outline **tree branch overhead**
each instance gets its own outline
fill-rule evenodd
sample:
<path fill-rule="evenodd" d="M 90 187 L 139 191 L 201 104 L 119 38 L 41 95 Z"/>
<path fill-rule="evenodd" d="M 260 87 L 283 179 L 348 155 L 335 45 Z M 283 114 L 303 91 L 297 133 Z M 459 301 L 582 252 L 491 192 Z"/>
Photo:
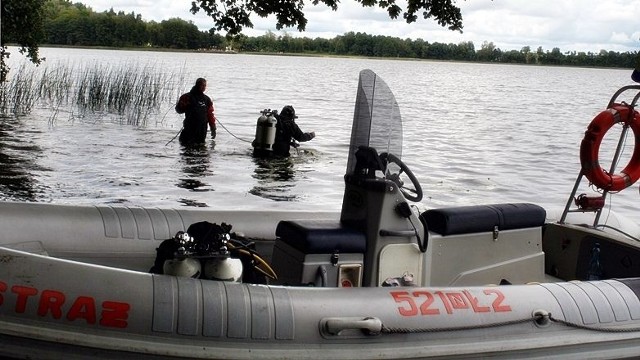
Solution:
<path fill-rule="evenodd" d="M 253 28 L 250 18 L 250 14 L 254 13 L 262 17 L 275 16 L 276 20 L 276 29 L 280 30 L 285 27 L 295 27 L 300 31 L 305 31 L 308 21 L 304 14 L 305 0 L 193 0 L 191 12 L 195 14 L 201 9 L 214 20 L 216 30 L 225 31 L 231 36 L 240 34 L 244 28 Z M 454 5 L 455 0 L 408 0 L 406 9 L 402 9 L 394 0 L 355 0 L 365 7 L 377 6 L 387 11 L 390 19 L 396 19 L 402 14 L 403 19 L 408 23 L 412 23 L 418 21 L 418 15 L 421 11 L 424 19 L 433 19 L 440 25 L 454 31 L 462 31 L 462 16 L 459 8 Z M 339 0 L 314 0 L 310 3 L 315 7 L 321 3 L 336 11 L 338 7 Z"/>

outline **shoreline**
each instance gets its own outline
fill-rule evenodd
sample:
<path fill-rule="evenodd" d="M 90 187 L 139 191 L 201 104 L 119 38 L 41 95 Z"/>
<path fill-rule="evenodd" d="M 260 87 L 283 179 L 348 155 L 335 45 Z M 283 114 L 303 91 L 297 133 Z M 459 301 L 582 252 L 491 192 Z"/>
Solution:
<path fill-rule="evenodd" d="M 386 60 L 409 61 L 424 61 L 454 63 L 479 64 L 491 64 L 512 65 L 554 67 L 600 69 L 634 70 L 633 68 L 580 65 L 544 64 L 495 62 L 460 60 L 434 59 L 430 59 L 410 57 L 388 57 L 349 55 L 342 55 L 326 53 L 317 53 L 313 52 L 295 53 L 273 52 L 249 52 L 231 51 L 211 49 L 180 49 L 153 47 L 118 47 L 96 46 L 58 45 L 43 44 L 38 48 L 81 49 L 108 50 L 123 51 L 140 51 L 163 52 L 194 53 L 205 53 L 227 55 L 238 55 L 236 54 L 251 55 L 282 56 L 303 57 L 319 57 L 351 59 Z M 13 44 L 6 44 L 10 47 L 18 47 Z"/>

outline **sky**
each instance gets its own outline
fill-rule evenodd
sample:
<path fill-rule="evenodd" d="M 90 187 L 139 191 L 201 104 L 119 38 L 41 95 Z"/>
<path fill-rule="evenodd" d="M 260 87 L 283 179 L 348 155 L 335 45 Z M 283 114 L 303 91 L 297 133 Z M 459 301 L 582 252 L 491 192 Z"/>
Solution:
<path fill-rule="evenodd" d="M 407 24 L 401 19 L 391 20 L 383 9 L 375 8 L 365 8 L 354 0 L 341 0 L 336 13 L 324 5 L 312 5 L 312 0 L 307 0 L 303 11 L 308 21 L 305 32 L 299 33 L 296 28 L 288 28 L 278 31 L 275 27 L 275 18 L 261 18 L 256 15 L 252 16 L 253 28 L 242 31 L 249 36 L 262 36 L 269 30 L 276 34 L 314 38 L 318 37 L 331 38 L 351 31 L 377 35 L 415 39 L 420 38 L 428 42 L 453 43 L 472 41 L 478 50 L 484 42 L 491 42 L 503 51 L 520 50 L 527 45 L 533 50 L 541 47 L 547 52 L 557 47 L 563 52 L 573 51 L 596 52 L 603 50 L 621 52 L 635 52 L 640 50 L 640 0 L 453 0 L 461 10 L 463 21 L 463 33 L 455 32 L 440 26 L 433 20 L 420 17 L 416 23 Z M 213 21 L 202 12 L 193 16 L 190 12 L 191 0 L 78 0 L 98 12 L 110 10 L 140 14 L 145 21 L 161 21 L 176 17 L 192 22 L 205 32 L 213 27 Z"/>

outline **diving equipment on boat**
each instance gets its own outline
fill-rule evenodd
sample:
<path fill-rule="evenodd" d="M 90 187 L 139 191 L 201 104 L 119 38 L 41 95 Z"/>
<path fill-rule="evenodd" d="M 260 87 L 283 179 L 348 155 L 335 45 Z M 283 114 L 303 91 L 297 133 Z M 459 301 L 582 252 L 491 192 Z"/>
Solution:
<path fill-rule="evenodd" d="M 186 277 L 237 282 L 244 281 L 251 283 L 262 284 L 266 283 L 266 278 L 277 279 L 276 274 L 268 264 L 255 250 L 255 244 L 239 234 L 231 232 L 232 226 L 225 223 L 218 224 L 204 221 L 192 224 L 186 231 L 179 231 L 174 238 L 163 241 L 158 248 L 155 262 L 150 271 L 152 273 Z"/>
<path fill-rule="evenodd" d="M 177 249 L 175 249 L 175 258 L 165 260 L 162 267 L 164 274 L 175 276 L 184 277 L 199 278 L 202 271 L 202 267 L 199 260 L 188 257 L 187 252 L 194 244 L 194 239 L 187 233 L 179 231 L 174 238 L 174 246 L 177 245 Z"/>
<path fill-rule="evenodd" d="M 252 144 L 254 151 L 265 152 L 271 152 L 273 149 L 273 145 L 275 142 L 277 118 L 277 110 L 265 109 L 260 112 L 261 114 L 257 121 L 255 138 Z"/>
<path fill-rule="evenodd" d="M 163 265 L 163 270 L 164 274 L 181 277 L 199 278 L 201 274 L 201 270 L 202 268 L 199 260 L 191 258 L 185 258 L 181 259 L 175 258 L 177 259 L 170 259 L 165 261 Z"/>
<path fill-rule="evenodd" d="M 210 280 L 228 281 L 237 282 L 242 282 L 243 267 L 242 261 L 236 258 L 232 258 L 228 255 L 221 255 L 223 256 L 213 257 L 205 261 L 203 277 Z"/>

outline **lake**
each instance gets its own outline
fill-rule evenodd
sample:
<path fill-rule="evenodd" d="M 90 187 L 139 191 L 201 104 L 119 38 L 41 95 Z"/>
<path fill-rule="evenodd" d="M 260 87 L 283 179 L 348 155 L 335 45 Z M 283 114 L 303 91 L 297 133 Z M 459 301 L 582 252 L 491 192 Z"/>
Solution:
<path fill-rule="evenodd" d="M 404 144 L 402 158 L 420 181 L 425 193 L 421 208 L 511 202 L 533 202 L 548 207 L 564 207 L 580 170 L 579 147 L 586 128 L 595 115 L 604 109 L 615 90 L 631 83 L 629 70 L 346 58 L 41 48 L 46 68 L 67 64 L 115 64 L 119 66 L 146 66 L 172 74 L 172 81 L 164 85 L 176 97 L 163 103 L 145 126 L 125 125 L 109 114 L 79 114 L 71 106 L 55 109 L 40 103 L 28 116 L 3 119 L 0 126 L 0 199 L 71 204 L 115 204 L 171 207 L 190 206 L 236 209 L 277 209 L 340 210 L 344 176 L 359 70 L 370 68 L 384 79 L 396 96 L 404 123 Z M 299 117 L 297 121 L 303 131 L 316 131 L 317 138 L 300 146 L 299 153 L 286 161 L 261 161 L 251 158 L 251 144 L 262 108 L 281 109 L 285 104 L 294 106 Z M 207 93 L 214 101 L 218 120 L 218 137 L 199 150 L 183 150 L 177 140 L 171 141 L 182 127 L 182 117 L 172 110 L 179 94 L 189 90 L 198 76 L 208 79 Z M 615 210 L 640 221 L 636 208 L 638 189 L 633 186 L 607 200 Z M 618 136 L 613 134 L 603 143 L 601 159 L 611 158 Z M 22 58 L 14 51 L 11 68 L 17 69 Z M 584 180 L 578 192 L 593 193 Z M 625 145 L 626 154 L 633 150 L 633 136 Z"/>

